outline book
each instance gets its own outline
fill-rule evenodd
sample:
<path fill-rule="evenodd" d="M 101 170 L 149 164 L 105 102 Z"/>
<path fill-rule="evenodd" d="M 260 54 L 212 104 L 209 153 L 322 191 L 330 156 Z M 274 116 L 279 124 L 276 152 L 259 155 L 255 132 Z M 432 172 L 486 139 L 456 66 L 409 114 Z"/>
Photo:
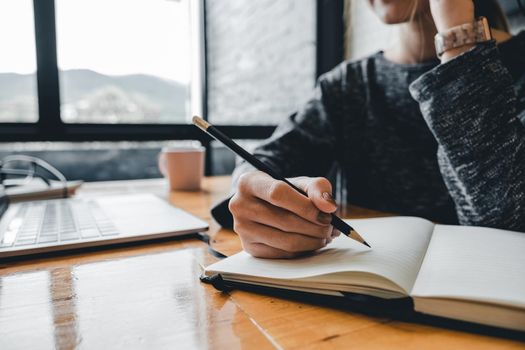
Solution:
<path fill-rule="evenodd" d="M 355 293 L 387 299 L 412 298 L 415 312 L 521 331 L 525 331 L 525 233 L 483 227 L 439 225 L 418 217 L 389 217 L 383 218 L 349 220 L 352 226 L 372 245 L 371 249 L 365 247 L 343 235 L 339 236 L 328 246 L 310 255 L 295 259 L 259 259 L 243 251 L 204 268 L 203 277 L 220 276 L 223 280 L 251 285 L 344 297 L 344 293 Z"/>

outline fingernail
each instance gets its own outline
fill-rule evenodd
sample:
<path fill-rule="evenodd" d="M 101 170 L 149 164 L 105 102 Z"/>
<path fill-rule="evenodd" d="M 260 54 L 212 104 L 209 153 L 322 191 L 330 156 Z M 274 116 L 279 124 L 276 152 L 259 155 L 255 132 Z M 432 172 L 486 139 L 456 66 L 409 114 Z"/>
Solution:
<path fill-rule="evenodd" d="M 322 195 L 323 198 L 331 204 L 335 206 L 337 205 L 331 194 L 327 192 L 323 192 Z"/>
<path fill-rule="evenodd" d="M 332 237 L 335 237 L 333 238 L 340 236 L 341 234 L 341 232 L 339 230 L 335 229 L 334 229 L 332 233 Z"/>
<path fill-rule="evenodd" d="M 331 223 L 332 217 L 330 214 L 322 212 L 319 212 L 317 218 L 318 221 L 323 224 L 327 224 Z"/>

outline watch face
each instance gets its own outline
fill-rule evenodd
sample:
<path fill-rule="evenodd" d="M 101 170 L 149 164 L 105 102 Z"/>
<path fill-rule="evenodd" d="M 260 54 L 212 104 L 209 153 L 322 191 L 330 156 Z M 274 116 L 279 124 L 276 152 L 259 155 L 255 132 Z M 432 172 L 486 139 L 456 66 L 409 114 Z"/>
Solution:
<path fill-rule="evenodd" d="M 479 32 L 480 32 L 482 37 L 481 41 L 487 41 L 492 39 L 492 35 L 491 31 L 490 26 L 486 17 L 480 17 L 477 21 L 477 28 Z"/>

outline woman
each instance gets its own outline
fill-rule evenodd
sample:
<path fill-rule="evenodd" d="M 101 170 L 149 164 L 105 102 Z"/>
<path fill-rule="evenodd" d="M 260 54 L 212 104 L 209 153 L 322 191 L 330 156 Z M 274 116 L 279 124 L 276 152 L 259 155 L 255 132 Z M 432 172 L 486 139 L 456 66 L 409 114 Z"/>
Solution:
<path fill-rule="evenodd" d="M 393 47 L 361 60 L 343 63 L 319 79 L 314 97 L 300 110 L 279 126 L 274 135 L 255 151 L 255 155 L 287 177 L 301 176 L 290 180 L 307 192 L 308 199 L 282 183 L 243 164 L 234 173 L 236 192 L 229 202 L 224 202 L 213 210 L 215 218 L 226 227 L 232 223 L 246 251 L 257 257 L 288 258 L 326 246 L 338 233 L 330 224 L 330 213 L 336 210 L 330 182 L 323 178 L 336 163 L 346 177 L 348 201 L 362 206 L 390 212 L 426 217 L 439 222 L 486 226 L 525 232 L 525 31 L 514 37 L 508 35 L 505 18 L 495 1 L 481 0 L 369 0 L 373 10 L 387 24 L 399 23 L 398 42 Z M 444 53 L 437 59 L 434 38 L 437 32 L 445 39 L 460 25 L 473 23 L 480 14 L 486 16 L 492 27 L 492 38 L 478 38 L 475 44 L 439 47 Z"/>

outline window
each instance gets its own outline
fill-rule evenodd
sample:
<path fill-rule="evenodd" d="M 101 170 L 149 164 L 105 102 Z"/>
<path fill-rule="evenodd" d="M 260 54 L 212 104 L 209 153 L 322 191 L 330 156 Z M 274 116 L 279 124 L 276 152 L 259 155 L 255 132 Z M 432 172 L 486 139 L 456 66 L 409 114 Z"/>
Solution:
<path fill-rule="evenodd" d="M 69 123 L 159 123 L 163 124 L 187 122 L 189 115 L 189 88 L 191 67 L 190 22 L 189 0 L 56 0 L 57 54 L 60 79 L 61 114 L 63 121 Z"/>
<path fill-rule="evenodd" d="M 0 56 L 0 122 L 32 123 L 38 121 L 38 104 L 36 82 L 36 60 L 33 15 L 33 6 L 31 0 L 5 0 L 0 3 L 0 45 L 2 52 Z"/>
<path fill-rule="evenodd" d="M 208 115 L 211 122 L 218 124 L 257 125 L 275 125 L 304 104 L 311 95 L 315 84 L 316 72 L 316 0 L 306 0 L 252 1 L 248 2 L 238 1 L 208 0 L 206 6 L 207 62 L 208 100 Z"/>
<path fill-rule="evenodd" d="M 190 124 L 191 113 L 201 114 L 222 127 L 223 131 L 234 139 L 255 140 L 269 137 L 277 123 L 301 105 L 310 95 L 317 76 L 334 66 L 342 58 L 342 16 L 343 0 L 269 0 L 264 2 L 207 0 L 4 0 L 0 5 L 0 138 L 6 153 L 15 153 L 14 142 L 36 141 L 31 149 L 42 150 L 42 141 L 50 141 L 49 156 L 57 157 L 71 164 L 82 161 L 82 157 L 72 154 L 80 149 L 98 150 L 96 142 L 133 142 L 175 140 L 200 140 L 207 149 L 207 173 L 225 159 L 215 157 L 210 138 Z M 53 148 L 58 141 L 65 141 L 65 146 L 58 151 Z M 8 79 L 14 76 L 22 82 L 15 83 Z M 27 152 L 25 147 L 19 147 L 20 152 Z M 79 142 L 90 142 L 80 147 Z"/>

